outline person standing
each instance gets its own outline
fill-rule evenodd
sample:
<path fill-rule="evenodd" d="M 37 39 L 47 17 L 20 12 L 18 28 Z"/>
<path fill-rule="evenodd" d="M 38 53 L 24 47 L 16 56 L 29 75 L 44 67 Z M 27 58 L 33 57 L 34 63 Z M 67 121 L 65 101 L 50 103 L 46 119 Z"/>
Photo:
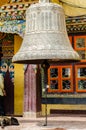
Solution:
<path fill-rule="evenodd" d="M 5 115 L 4 108 L 4 79 L 1 73 L 0 74 L 0 116 L 4 116 Z"/>

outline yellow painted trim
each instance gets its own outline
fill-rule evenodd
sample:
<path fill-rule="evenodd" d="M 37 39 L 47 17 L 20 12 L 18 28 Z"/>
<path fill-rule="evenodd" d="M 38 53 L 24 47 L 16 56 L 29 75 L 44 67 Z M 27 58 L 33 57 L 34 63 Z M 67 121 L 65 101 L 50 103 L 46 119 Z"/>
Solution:
<path fill-rule="evenodd" d="M 23 100 L 24 90 L 24 68 L 23 70 L 24 66 L 20 64 L 14 64 L 15 67 L 13 68 L 15 68 L 14 73 L 14 115 L 22 115 L 23 113 L 23 105 L 24 107 L 23 102 L 24 98 Z M 17 35 L 15 35 L 14 38 L 14 53 L 16 53 L 20 47 L 22 42 L 22 38 Z"/>
<path fill-rule="evenodd" d="M 59 0 L 51 0 L 52 3 L 56 3 L 59 4 L 60 3 Z"/>
<path fill-rule="evenodd" d="M 60 110 L 86 110 L 86 105 L 82 104 L 77 104 L 73 105 L 69 104 L 47 104 L 47 115 L 50 115 L 50 111 L 51 109 Z M 42 114 L 44 117 L 45 113 L 45 106 L 46 105 L 42 104 Z"/>

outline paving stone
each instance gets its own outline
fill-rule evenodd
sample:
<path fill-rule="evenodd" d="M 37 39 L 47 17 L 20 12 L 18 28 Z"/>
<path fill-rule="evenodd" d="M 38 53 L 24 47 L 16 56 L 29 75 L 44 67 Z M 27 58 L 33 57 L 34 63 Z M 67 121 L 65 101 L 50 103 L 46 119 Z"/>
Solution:
<path fill-rule="evenodd" d="M 47 126 L 43 126 L 43 125 L 45 122 L 45 118 L 30 119 L 28 118 L 21 117 L 21 118 L 19 117 L 17 118 L 19 122 L 20 125 L 18 126 L 7 126 L 3 129 L 0 127 L 0 130 L 82 130 L 86 130 L 86 116 L 82 117 L 81 116 L 75 117 L 77 116 L 69 117 L 60 116 L 58 117 L 49 117 L 48 120 Z"/>

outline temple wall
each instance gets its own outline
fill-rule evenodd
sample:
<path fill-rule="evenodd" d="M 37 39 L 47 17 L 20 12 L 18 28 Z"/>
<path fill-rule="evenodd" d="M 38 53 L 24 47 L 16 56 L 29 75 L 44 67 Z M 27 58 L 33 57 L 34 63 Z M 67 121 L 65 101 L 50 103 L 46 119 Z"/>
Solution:
<path fill-rule="evenodd" d="M 15 96 L 14 101 L 14 115 L 22 115 L 23 111 L 23 100 L 24 86 L 24 70 L 23 65 L 19 64 L 15 64 L 15 65 L 14 69 L 15 68 L 14 72 L 15 70 L 14 81 L 14 98 Z M 22 42 L 22 38 L 21 38 L 17 35 L 15 35 L 14 38 L 14 52 L 15 54 L 18 50 Z"/>

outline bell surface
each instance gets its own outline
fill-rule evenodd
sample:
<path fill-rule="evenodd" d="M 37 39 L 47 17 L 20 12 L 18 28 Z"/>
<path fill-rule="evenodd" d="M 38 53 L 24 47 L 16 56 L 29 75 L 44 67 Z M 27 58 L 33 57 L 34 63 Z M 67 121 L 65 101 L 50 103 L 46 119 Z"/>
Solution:
<path fill-rule="evenodd" d="M 62 6 L 59 5 L 54 3 L 51 3 L 47 0 L 40 0 L 39 3 L 33 4 L 27 9 L 26 14 L 26 25 L 25 34 L 22 45 L 21 46 L 18 52 L 13 56 L 12 61 L 12 62 L 16 63 L 29 64 L 40 64 L 45 60 L 50 61 L 48 62 L 57 61 L 67 61 L 65 60 L 71 61 L 75 61 L 80 60 L 80 58 L 78 54 L 72 47 L 67 34 L 66 27 L 64 10 L 63 10 Z"/>

